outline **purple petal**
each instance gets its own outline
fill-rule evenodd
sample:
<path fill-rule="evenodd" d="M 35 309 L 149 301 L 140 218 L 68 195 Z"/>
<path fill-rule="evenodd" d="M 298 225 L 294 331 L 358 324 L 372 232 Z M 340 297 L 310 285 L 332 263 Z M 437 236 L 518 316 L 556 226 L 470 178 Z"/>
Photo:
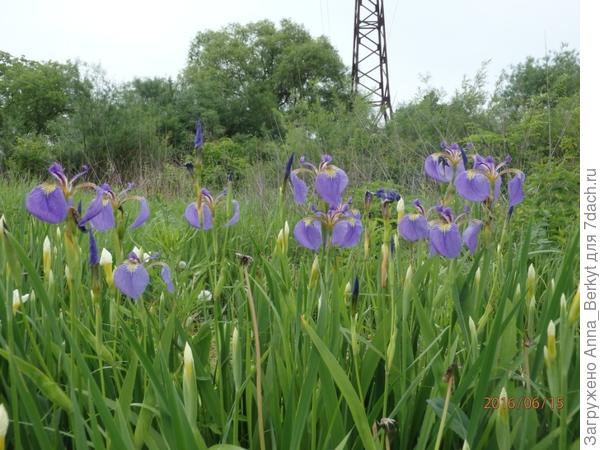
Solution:
<path fill-rule="evenodd" d="M 112 202 L 108 201 L 102 208 L 100 212 L 94 217 L 90 221 L 94 228 L 100 231 L 104 231 L 113 228 L 115 225 L 115 220 Z"/>
<path fill-rule="evenodd" d="M 135 197 L 140 203 L 140 210 L 138 215 L 134 222 L 130 226 L 129 228 L 132 229 L 138 228 L 139 226 L 143 225 L 150 215 L 150 211 L 148 203 L 146 199 L 142 197 Z"/>
<path fill-rule="evenodd" d="M 430 245 L 434 251 L 443 256 L 450 258 L 454 258 L 460 255 L 462 243 L 457 224 L 451 223 L 453 224 L 434 225 L 429 232 Z"/>
<path fill-rule="evenodd" d="M 124 294 L 136 300 L 142 295 L 149 282 L 149 274 L 142 264 L 131 262 L 125 262 L 115 269 L 113 276 L 115 286 Z"/>
<path fill-rule="evenodd" d="M 501 176 L 498 176 L 495 181 L 494 184 L 494 198 L 492 203 L 495 203 L 499 197 L 502 183 Z"/>
<path fill-rule="evenodd" d="M 330 206 L 335 207 L 339 206 L 342 202 L 342 195 L 348 184 L 348 177 L 344 171 L 332 165 L 327 165 L 324 169 L 320 171 L 315 180 L 315 188 L 318 193 Z"/>
<path fill-rule="evenodd" d="M 455 185 L 458 193 L 464 198 L 471 201 L 480 202 L 485 200 L 489 197 L 490 191 L 490 184 L 488 178 L 475 170 L 465 170 L 457 175 Z"/>
<path fill-rule="evenodd" d="M 204 203 L 202 206 L 202 214 L 200 214 L 199 218 L 201 223 L 204 230 L 208 230 L 212 228 L 213 224 L 212 223 L 212 213 L 208 205 Z"/>
<path fill-rule="evenodd" d="M 308 190 L 306 183 L 302 179 L 297 176 L 296 171 L 292 171 L 290 176 L 290 180 L 293 188 L 294 198 L 295 203 L 300 204 L 304 203 L 306 201 Z"/>
<path fill-rule="evenodd" d="M 68 180 L 67 179 L 66 174 L 65 176 L 62 166 L 57 162 L 53 162 L 55 163 L 52 163 L 48 170 L 50 174 L 56 178 L 62 185 L 66 185 Z"/>
<path fill-rule="evenodd" d="M 427 219 L 423 215 L 417 214 L 408 214 L 401 219 L 398 225 L 399 234 L 406 240 L 411 241 L 415 241 L 427 238 L 429 230 Z"/>
<path fill-rule="evenodd" d="M 508 183 L 508 187 L 509 207 L 513 207 L 518 204 L 522 202 L 524 198 L 524 192 L 523 187 L 525 179 L 525 176 L 523 172 L 518 172 Z"/>
<path fill-rule="evenodd" d="M 424 165 L 424 170 L 427 175 L 437 181 L 444 182 L 450 182 L 452 177 L 452 168 L 445 158 L 442 158 L 436 155 L 431 155 L 426 158 Z"/>
<path fill-rule="evenodd" d="M 175 291 L 175 289 L 171 279 L 171 272 L 169 267 L 165 263 L 162 267 L 160 274 L 161 277 L 167 286 L 167 290 L 171 293 Z"/>
<path fill-rule="evenodd" d="M 32 215 L 40 220 L 53 224 L 61 223 L 66 218 L 69 207 L 62 190 L 55 185 L 47 184 L 43 184 L 32 189 L 26 197 L 26 208 Z"/>
<path fill-rule="evenodd" d="M 465 244 L 468 248 L 471 254 L 474 254 L 476 250 L 478 242 L 478 236 L 480 232 L 483 222 L 479 220 L 472 220 L 465 229 L 462 237 Z"/>
<path fill-rule="evenodd" d="M 299 244 L 306 248 L 317 251 L 320 248 L 322 243 L 321 224 L 319 221 L 313 221 L 310 219 L 303 219 L 298 222 L 294 228 L 294 235 Z"/>
<path fill-rule="evenodd" d="M 341 220 L 334 225 L 333 230 L 331 243 L 335 246 L 346 248 L 354 247 L 359 242 L 362 230 L 362 224 L 360 220 L 352 217 L 345 220 Z"/>
<path fill-rule="evenodd" d="M 188 222 L 191 226 L 197 228 L 201 228 L 201 226 L 199 220 L 197 207 L 196 202 L 191 202 L 186 208 L 184 214 L 184 216 Z"/>
<path fill-rule="evenodd" d="M 240 217 L 240 206 L 238 201 L 236 200 L 232 200 L 232 204 L 234 208 L 234 212 L 232 216 L 225 226 L 230 226 L 234 225 L 239 221 Z"/>
<path fill-rule="evenodd" d="M 92 219 L 102 212 L 105 205 L 104 198 L 104 190 L 98 188 L 96 191 L 97 193 L 95 198 L 91 202 L 87 210 L 83 216 L 79 221 L 79 226 L 83 226 Z M 106 201 L 110 201 L 107 198 Z"/>
<path fill-rule="evenodd" d="M 99 262 L 99 258 L 97 245 L 92 230 L 89 230 L 89 261 L 90 265 L 97 265 Z"/>

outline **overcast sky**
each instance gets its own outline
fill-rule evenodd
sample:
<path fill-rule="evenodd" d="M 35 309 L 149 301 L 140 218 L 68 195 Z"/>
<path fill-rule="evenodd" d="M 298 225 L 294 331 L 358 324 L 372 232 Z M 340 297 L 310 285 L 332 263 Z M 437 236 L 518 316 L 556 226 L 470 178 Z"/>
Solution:
<path fill-rule="evenodd" d="M 0 50 L 31 59 L 64 61 L 77 59 L 102 66 L 111 80 L 127 81 L 135 77 L 176 76 L 184 66 L 190 42 L 198 31 L 219 28 L 233 22 L 245 23 L 267 18 L 276 22 L 285 17 L 301 23 L 314 35 L 326 35 L 338 51 L 346 64 L 351 66 L 354 0 L 195 0 L 108 0 L 100 1 L 78 0 L 1 0 L 0 25 Z M 483 61 L 491 60 L 488 70 L 491 86 L 503 68 L 521 61 L 528 55 L 540 57 L 548 50 L 558 49 L 562 41 L 579 50 L 579 1 L 572 0 L 385 0 L 385 4 L 391 95 L 394 104 L 409 100 L 416 94 L 424 74 L 430 77 L 430 85 L 442 88 L 450 94 L 459 87 L 463 76 L 473 76 Z"/>

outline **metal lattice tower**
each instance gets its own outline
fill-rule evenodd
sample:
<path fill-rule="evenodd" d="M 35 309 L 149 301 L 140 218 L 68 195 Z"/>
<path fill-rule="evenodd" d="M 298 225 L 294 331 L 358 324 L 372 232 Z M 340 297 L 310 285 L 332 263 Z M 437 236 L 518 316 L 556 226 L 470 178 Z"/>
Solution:
<path fill-rule="evenodd" d="M 355 0 L 354 38 L 352 72 L 352 89 L 354 93 L 365 93 L 370 102 L 379 112 L 378 120 L 383 117 L 386 122 L 391 116 L 392 111 L 390 97 L 388 71 L 386 41 L 383 0 Z"/>

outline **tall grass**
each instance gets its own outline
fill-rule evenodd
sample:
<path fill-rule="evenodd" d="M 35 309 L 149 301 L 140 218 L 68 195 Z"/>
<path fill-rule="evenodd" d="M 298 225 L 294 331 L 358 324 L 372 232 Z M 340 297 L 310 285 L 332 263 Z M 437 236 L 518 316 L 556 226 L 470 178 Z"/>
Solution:
<path fill-rule="evenodd" d="M 286 218 L 293 225 L 300 214 L 292 209 L 278 210 L 274 193 L 270 203 L 249 196 L 242 204 L 242 221 L 234 228 L 193 231 L 181 220 L 184 200 L 153 203 L 153 220 L 141 230 L 126 235 L 125 250 L 135 245 L 157 252 L 173 267 L 176 293 L 167 293 L 157 276 L 138 302 L 125 298 L 104 278 L 94 291 L 85 235 L 74 235 L 71 248 L 67 229 L 37 222 L 21 210 L 24 187 L 3 184 L 0 192 L 7 225 L 0 237 L 0 403 L 5 403 L 11 422 L 8 436 L 9 448 L 20 449 L 263 449 L 301 450 L 342 449 L 509 449 L 568 449 L 577 443 L 579 417 L 578 328 L 572 307 L 577 287 L 577 236 L 561 251 L 532 252 L 529 230 L 496 230 L 473 257 L 466 254 L 455 260 L 428 257 L 425 246 L 402 243 L 385 264 L 380 253 L 384 230 L 377 215 L 369 219 L 370 249 L 360 245 L 351 250 L 325 249 L 318 254 L 275 239 Z M 52 244 L 51 275 L 43 270 L 42 243 L 46 235 Z M 99 246 L 114 250 L 110 233 L 98 236 Z M 13 305 L 14 291 L 30 295 L 27 302 Z M 555 324 L 556 352 L 547 331 L 551 320 Z M 236 252 L 253 257 L 246 267 Z M 186 343 L 192 353 L 184 363 Z M 531 263 L 537 273 L 527 278 Z M 360 290 L 351 289 L 357 277 Z M 382 284 L 382 267 L 388 272 Z"/>

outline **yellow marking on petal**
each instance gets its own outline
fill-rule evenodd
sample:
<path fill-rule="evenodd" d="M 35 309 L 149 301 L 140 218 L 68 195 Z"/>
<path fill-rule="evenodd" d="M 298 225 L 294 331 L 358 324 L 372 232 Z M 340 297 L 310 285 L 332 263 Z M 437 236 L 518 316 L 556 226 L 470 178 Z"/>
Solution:
<path fill-rule="evenodd" d="M 410 215 L 408 216 L 411 221 L 415 221 L 419 218 L 420 214 L 414 213 L 410 213 L 412 214 L 408 214 Z"/>
<path fill-rule="evenodd" d="M 441 224 L 439 225 L 439 229 L 443 232 L 450 230 L 451 226 L 451 224 L 447 223 L 443 224 Z"/>
<path fill-rule="evenodd" d="M 470 180 L 474 179 L 474 178 L 477 173 L 477 172 L 471 169 L 467 170 L 467 176 L 468 180 Z"/>
<path fill-rule="evenodd" d="M 129 261 L 127 265 L 127 269 L 132 273 L 136 271 L 138 267 L 138 264 L 133 262 Z"/>
<path fill-rule="evenodd" d="M 49 194 L 55 191 L 57 187 L 56 186 L 56 185 L 48 183 L 43 183 L 41 186 L 43 190 L 46 194 Z"/>
<path fill-rule="evenodd" d="M 323 174 L 324 173 L 330 177 L 334 178 L 337 174 L 336 167 L 334 166 L 329 166 L 329 165 L 323 170 Z"/>

